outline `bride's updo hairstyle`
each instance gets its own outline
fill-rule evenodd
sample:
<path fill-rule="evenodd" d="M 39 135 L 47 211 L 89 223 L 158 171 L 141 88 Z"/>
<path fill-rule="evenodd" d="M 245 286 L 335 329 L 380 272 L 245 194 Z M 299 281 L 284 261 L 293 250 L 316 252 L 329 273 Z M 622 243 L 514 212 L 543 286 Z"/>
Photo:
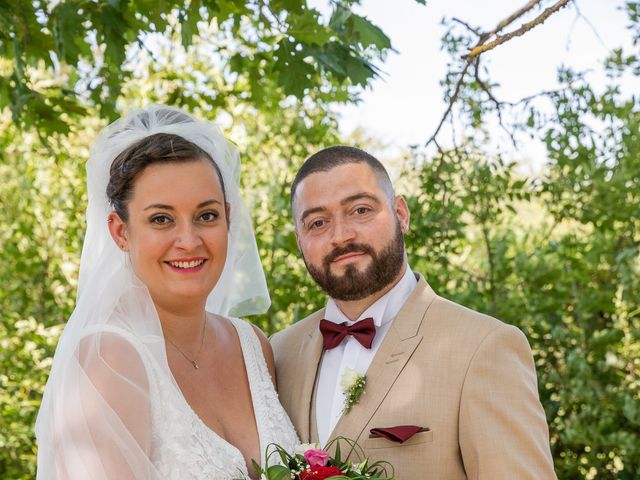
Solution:
<path fill-rule="evenodd" d="M 110 176 L 106 191 L 110 203 L 118 215 L 124 222 L 128 222 L 128 211 L 127 206 L 132 197 L 135 179 L 145 169 L 152 164 L 163 163 L 186 162 L 205 159 L 212 164 L 219 179 L 225 203 L 226 199 L 225 185 L 222 175 L 218 166 L 208 153 L 193 143 L 177 135 L 166 133 L 157 133 L 142 139 L 121 152 L 114 160 L 110 168 Z"/>
<path fill-rule="evenodd" d="M 206 311 L 223 315 L 246 315 L 265 312 L 270 302 L 253 230 L 251 216 L 240 193 L 240 159 L 236 146 L 226 139 L 218 127 L 210 121 L 197 119 L 186 112 L 167 105 L 150 105 L 144 108 L 131 110 L 101 132 L 91 150 L 87 168 L 87 190 L 88 194 L 87 227 L 81 260 L 78 287 L 78 299 L 92 303 L 101 288 L 109 292 L 114 303 L 119 295 L 112 286 L 117 285 L 117 291 L 126 291 L 127 280 L 120 278 L 116 280 L 113 275 L 130 276 L 126 257 L 113 241 L 109 232 L 107 218 L 113 211 L 126 223 L 130 218 L 128 207 L 134 195 L 137 179 L 147 167 L 154 164 L 210 161 L 219 178 L 224 200 L 232 214 L 227 217 L 229 241 L 225 266 L 221 277 L 207 300 Z"/>

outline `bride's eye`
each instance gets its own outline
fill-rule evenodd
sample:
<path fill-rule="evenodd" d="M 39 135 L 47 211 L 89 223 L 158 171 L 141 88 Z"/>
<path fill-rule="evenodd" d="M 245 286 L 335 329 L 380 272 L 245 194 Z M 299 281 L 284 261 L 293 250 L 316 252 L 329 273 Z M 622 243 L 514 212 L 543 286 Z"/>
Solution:
<path fill-rule="evenodd" d="M 200 215 L 200 219 L 205 222 L 212 222 L 218 219 L 220 215 L 216 212 L 212 211 L 208 211 L 206 212 L 205 212 Z"/>
<path fill-rule="evenodd" d="M 151 222 L 151 223 L 157 225 L 164 225 L 169 224 L 171 220 L 169 216 L 163 215 L 156 215 L 150 218 Z"/>

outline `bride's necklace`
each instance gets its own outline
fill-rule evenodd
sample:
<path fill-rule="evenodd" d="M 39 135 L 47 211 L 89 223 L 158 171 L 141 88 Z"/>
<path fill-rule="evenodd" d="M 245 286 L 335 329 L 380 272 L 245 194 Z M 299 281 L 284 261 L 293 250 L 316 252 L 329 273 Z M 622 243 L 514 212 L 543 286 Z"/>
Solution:
<path fill-rule="evenodd" d="M 174 343 L 169 337 L 165 336 L 165 337 L 178 351 L 187 361 L 189 361 L 196 370 L 200 368 L 197 362 L 199 356 L 202 350 L 204 343 L 206 331 L 206 313 L 205 318 L 203 322 L 202 331 L 201 343 L 197 353 L 193 359 L 186 355 L 183 350 Z"/>

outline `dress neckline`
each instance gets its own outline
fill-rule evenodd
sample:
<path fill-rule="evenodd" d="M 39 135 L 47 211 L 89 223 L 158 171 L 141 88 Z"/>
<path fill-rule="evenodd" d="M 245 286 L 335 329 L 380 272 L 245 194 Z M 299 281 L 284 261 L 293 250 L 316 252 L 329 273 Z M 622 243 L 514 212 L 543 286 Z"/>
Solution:
<path fill-rule="evenodd" d="M 255 459 L 260 465 L 264 464 L 264 456 L 265 446 L 262 445 L 264 426 L 261 418 L 256 414 L 259 391 L 259 387 L 255 384 L 258 380 L 250 372 L 249 363 L 253 361 L 259 361 L 262 355 L 251 357 L 251 350 L 255 349 L 255 342 L 252 342 L 250 335 L 255 335 L 251 327 L 243 321 L 239 319 L 231 317 L 225 317 L 233 326 L 238 337 L 242 353 L 245 372 L 249 385 L 253 413 L 256 425 L 260 455 L 259 462 Z M 232 462 L 243 466 L 239 473 L 248 477 L 248 473 L 244 456 L 238 447 L 234 445 L 208 426 L 191 406 L 186 399 L 173 375 L 172 376 L 173 380 L 178 390 L 178 394 L 197 423 L 212 437 L 215 442 L 220 444 L 237 459 Z"/>

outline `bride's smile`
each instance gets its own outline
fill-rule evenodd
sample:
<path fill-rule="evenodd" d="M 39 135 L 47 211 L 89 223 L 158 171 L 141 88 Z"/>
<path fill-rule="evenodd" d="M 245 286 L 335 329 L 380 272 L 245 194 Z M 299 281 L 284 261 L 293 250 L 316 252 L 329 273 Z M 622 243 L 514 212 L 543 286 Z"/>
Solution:
<path fill-rule="evenodd" d="M 228 244 L 228 214 L 222 186 L 216 171 L 210 161 L 196 159 L 192 161 L 166 163 L 150 165 L 136 178 L 132 196 L 128 206 L 128 219 L 125 224 L 113 213 L 113 221 L 123 246 L 129 253 L 133 269 L 146 286 L 154 299 L 161 299 L 164 304 L 168 298 L 180 303 L 186 300 L 202 304 L 219 279 L 225 264 Z"/>
<path fill-rule="evenodd" d="M 175 269 L 179 272 L 183 272 L 188 273 L 193 272 L 200 271 L 202 266 L 207 259 L 205 258 L 198 258 L 196 259 L 183 259 L 166 261 L 166 263 Z"/>

